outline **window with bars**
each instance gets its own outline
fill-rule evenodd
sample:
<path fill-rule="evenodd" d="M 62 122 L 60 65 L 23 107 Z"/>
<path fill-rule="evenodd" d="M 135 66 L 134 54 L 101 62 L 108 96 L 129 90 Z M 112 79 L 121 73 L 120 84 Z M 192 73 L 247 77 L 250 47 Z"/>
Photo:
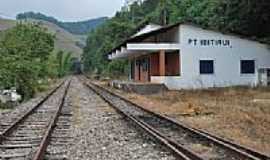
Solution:
<path fill-rule="evenodd" d="M 200 74 L 214 74 L 214 60 L 200 60 Z"/>
<path fill-rule="evenodd" d="M 255 74 L 255 60 L 241 60 L 240 64 L 241 62 L 241 74 Z"/>

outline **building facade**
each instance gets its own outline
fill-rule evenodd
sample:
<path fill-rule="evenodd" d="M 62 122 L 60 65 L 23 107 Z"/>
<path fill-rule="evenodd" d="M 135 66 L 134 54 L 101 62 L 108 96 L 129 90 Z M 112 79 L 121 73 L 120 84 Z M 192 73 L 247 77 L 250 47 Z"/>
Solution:
<path fill-rule="evenodd" d="M 155 25 L 149 25 L 142 29 L 132 37 L 114 49 L 108 56 L 111 60 L 123 58 L 129 59 L 131 67 L 130 79 L 135 82 L 154 83 L 160 83 L 165 84 L 168 88 L 173 90 L 182 89 L 191 89 L 215 87 L 221 87 L 243 85 L 255 86 L 260 84 L 265 85 L 270 84 L 270 46 L 252 40 L 244 39 L 234 35 L 226 35 L 219 32 L 208 30 L 192 25 L 179 23 L 169 26 L 163 27 Z"/>

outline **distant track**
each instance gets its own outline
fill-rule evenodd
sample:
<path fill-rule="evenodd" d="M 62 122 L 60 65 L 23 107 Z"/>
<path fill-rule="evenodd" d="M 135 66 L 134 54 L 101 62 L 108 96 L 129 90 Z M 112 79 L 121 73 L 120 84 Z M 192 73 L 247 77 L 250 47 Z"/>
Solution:
<path fill-rule="evenodd" d="M 50 141 L 50 136 L 52 135 L 61 112 L 62 111 L 66 95 L 68 91 L 70 84 L 70 80 L 62 83 L 54 89 L 44 98 L 39 101 L 35 106 L 24 113 L 13 122 L 8 122 L 5 124 L 1 123 L 0 128 L 4 129 L 0 136 L 0 159 L 25 159 L 40 160 L 44 159 L 46 154 L 46 150 L 48 146 Z"/>
<path fill-rule="evenodd" d="M 270 157 L 265 154 L 259 152 L 229 141 L 201 130 L 192 128 L 178 122 L 172 119 L 162 115 L 155 113 L 144 108 L 126 99 L 119 95 L 112 92 L 105 88 L 93 83 L 85 78 L 81 79 L 84 83 L 84 84 L 100 96 L 104 100 L 113 107 L 120 113 L 126 117 L 149 134 L 155 138 L 161 143 L 168 147 L 179 159 L 190 160 L 204 160 L 208 159 L 221 160 L 270 160 Z"/>

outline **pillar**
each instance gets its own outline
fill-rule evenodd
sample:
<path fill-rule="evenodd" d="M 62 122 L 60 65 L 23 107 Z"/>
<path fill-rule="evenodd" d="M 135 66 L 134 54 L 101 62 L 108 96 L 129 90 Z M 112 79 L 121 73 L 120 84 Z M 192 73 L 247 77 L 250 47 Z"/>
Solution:
<path fill-rule="evenodd" d="M 160 76 L 165 76 L 165 50 L 160 50 L 159 57 L 159 72 Z"/>
<path fill-rule="evenodd" d="M 132 60 L 130 59 L 128 59 L 128 64 L 129 68 L 128 73 L 128 78 L 130 82 L 132 79 Z"/>

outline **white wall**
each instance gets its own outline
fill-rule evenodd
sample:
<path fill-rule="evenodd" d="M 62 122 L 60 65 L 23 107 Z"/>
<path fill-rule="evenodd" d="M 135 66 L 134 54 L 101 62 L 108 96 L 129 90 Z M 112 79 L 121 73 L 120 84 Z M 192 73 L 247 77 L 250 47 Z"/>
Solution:
<path fill-rule="evenodd" d="M 257 72 L 259 68 L 270 68 L 270 51 L 268 46 L 259 43 L 254 41 L 246 40 L 233 36 L 226 35 L 212 31 L 204 30 L 193 26 L 187 25 L 182 25 L 179 27 L 180 31 L 180 39 L 181 45 L 180 49 L 181 71 L 181 77 L 151 77 L 151 82 L 162 82 L 166 84 L 169 89 L 179 89 L 184 88 L 188 89 L 197 88 L 220 87 L 230 86 L 237 85 L 256 85 L 258 80 L 258 74 Z M 240 73 L 240 60 L 255 60 L 256 73 L 251 75 L 244 75 Z M 199 70 L 199 61 L 202 60 L 214 60 L 214 75 L 200 75 Z M 199 41 L 204 39 L 209 40 L 230 40 L 230 46 L 217 45 L 201 46 Z M 190 43 L 190 39 L 197 39 L 199 44 Z"/>

